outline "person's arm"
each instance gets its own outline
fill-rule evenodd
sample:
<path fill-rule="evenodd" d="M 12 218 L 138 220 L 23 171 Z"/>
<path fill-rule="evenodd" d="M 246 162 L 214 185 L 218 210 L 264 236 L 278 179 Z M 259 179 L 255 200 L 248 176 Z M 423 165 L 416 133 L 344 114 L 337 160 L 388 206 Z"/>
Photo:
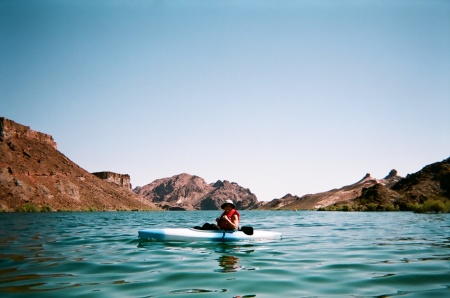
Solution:
<path fill-rule="evenodd" d="M 230 224 L 236 229 L 238 229 L 239 225 L 239 221 L 238 216 L 234 214 L 231 219 L 231 221 L 228 217 L 228 216 L 225 217 L 227 221 L 229 221 Z"/>

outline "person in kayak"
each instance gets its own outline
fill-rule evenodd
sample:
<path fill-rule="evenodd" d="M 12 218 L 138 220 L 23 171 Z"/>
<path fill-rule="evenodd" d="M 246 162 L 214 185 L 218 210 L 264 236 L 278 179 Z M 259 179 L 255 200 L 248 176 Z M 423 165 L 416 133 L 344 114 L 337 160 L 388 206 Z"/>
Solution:
<path fill-rule="evenodd" d="M 224 211 L 220 217 L 215 219 L 217 224 L 206 223 L 201 227 L 194 227 L 204 230 L 238 230 L 240 221 L 240 215 L 236 208 L 236 207 L 232 200 L 228 199 L 220 206 Z"/>
<path fill-rule="evenodd" d="M 226 202 L 225 203 L 221 205 L 221 207 L 224 211 L 220 217 L 216 219 L 217 224 L 220 228 L 222 230 L 236 230 L 239 228 L 240 216 L 239 212 L 236 209 L 236 207 L 232 200 L 226 200 Z"/>

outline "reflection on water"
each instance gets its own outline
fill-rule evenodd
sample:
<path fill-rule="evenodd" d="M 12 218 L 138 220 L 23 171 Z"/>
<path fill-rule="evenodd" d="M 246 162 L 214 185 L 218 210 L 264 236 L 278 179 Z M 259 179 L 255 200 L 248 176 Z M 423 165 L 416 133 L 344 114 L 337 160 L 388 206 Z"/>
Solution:
<path fill-rule="evenodd" d="M 234 272 L 238 271 L 242 269 L 238 264 L 239 263 L 239 259 L 240 258 L 229 255 L 223 255 L 218 258 L 218 262 L 221 269 L 216 270 L 214 271 L 226 273 L 233 272 Z"/>

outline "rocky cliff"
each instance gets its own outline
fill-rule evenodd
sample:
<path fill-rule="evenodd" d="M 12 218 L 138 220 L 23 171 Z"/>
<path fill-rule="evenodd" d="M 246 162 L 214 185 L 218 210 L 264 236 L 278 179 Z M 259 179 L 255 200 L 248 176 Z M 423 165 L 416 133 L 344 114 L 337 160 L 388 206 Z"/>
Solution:
<path fill-rule="evenodd" d="M 128 174 L 121 174 L 108 171 L 104 171 L 100 172 L 96 172 L 92 173 L 94 175 L 101 179 L 102 179 L 110 183 L 113 183 L 123 188 L 128 190 L 132 190 L 131 182 L 130 177 Z"/>
<path fill-rule="evenodd" d="M 17 139 L 27 139 L 31 141 L 34 141 L 45 144 L 57 149 L 57 145 L 52 136 L 47 134 L 31 130 L 29 126 L 25 126 L 3 117 L 0 117 L 0 141 L 4 142 L 8 142 L 10 140 Z M 11 144 L 13 142 L 9 142 Z"/>
<path fill-rule="evenodd" d="M 100 179 L 81 168 L 57 150 L 57 146 L 52 136 L 34 131 L 27 127 L 5 118 L 0 118 L 0 210 L 6 211 L 25 210 L 29 209 L 36 210 L 148 210 L 158 209 L 157 207 L 132 192 L 112 183 Z"/>
<path fill-rule="evenodd" d="M 229 181 L 220 181 L 210 184 L 206 183 L 205 180 L 197 176 L 184 173 L 170 177 L 156 180 L 151 183 L 144 186 L 135 188 L 136 193 L 154 203 L 161 208 L 169 210 L 215 210 L 220 209 L 220 205 L 227 199 L 232 199 L 235 203 L 238 209 L 250 209 L 258 203 L 256 196 L 249 190 Z"/>
<path fill-rule="evenodd" d="M 377 179 L 372 177 L 369 173 L 356 183 L 342 187 L 338 189 L 333 189 L 325 192 L 314 194 L 308 194 L 301 197 L 289 194 L 285 195 L 284 197 L 267 202 L 261 202 L 257 208 L 258 209 L 268 210 L 277 209 L 283 210 L 306 209 L 316 209 L 332 205 L 337 203 L 346 202 L 359 197 L 364 189 L 368 188 L 377 184 L 386 185 L 391 186 L 401 179 L 396 170 L 391 170 L 389 174 L 384 179 Z"/>

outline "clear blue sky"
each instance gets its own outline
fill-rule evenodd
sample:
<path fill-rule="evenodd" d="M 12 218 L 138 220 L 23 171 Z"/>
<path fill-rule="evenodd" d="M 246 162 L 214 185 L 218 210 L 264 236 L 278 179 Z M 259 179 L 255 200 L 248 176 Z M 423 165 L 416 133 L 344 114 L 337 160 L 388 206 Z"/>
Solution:
<path fill-rule="evenodd" d="M 0 0 L 0 115 L 53 136 L 61 152 L 89 172 L 106 170 L 130 174 L 133 187 L 185 172 L 202 177 L 209 183 L 227 179 L 249 189 L 262 201 L 283 197 L 287 192 L 297 196 L 325 191 L 356 182 L 368 172 L 374 177 L 383 179 L 393 167 L 403 176 L 419 171 L 423 166 L 450 157 L 450 1 L 414 0 L 347 1 L 157 0 L 153 1 L 47 0 Z"/>

